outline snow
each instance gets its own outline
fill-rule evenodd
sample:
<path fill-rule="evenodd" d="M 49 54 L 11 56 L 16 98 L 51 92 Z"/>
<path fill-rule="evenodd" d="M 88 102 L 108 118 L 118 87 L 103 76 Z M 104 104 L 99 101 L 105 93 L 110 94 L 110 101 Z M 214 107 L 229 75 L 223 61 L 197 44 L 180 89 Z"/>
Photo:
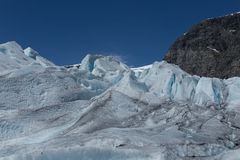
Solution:
<path fill-rule="evenodd" d="M 39 160 L 45 159 L 43 160 L 79 160 L 80 157 L 81 159 L 82 160 L 114 160 L 120 160 L 124 159 L 129 160 L 150 160 L 150 158 L 147 154 L 143 153 L 133 150 L 121 150 L 123 151 L 118 150 L 106 149 L 102 149 L 94 147 L 87 147 L 83 148 L 79 147 L 75 147 L 73 148 L 68 149 L 62 150 L 64 149 L 59 150 L 53 149 L 42 152 L 41 153 L 37 152 L 33 154 L 25 155 L 19 155 L 15 157 L 19 160 L 28 160 L 32 159 Z M 163 159 L 158 159 L 161 160 L 165 160 Z"/>
<path fill-rule="evenodd" d="M 9 159 L 13 160 L 48 159 L 86 159 L 127 159 L 162 160 L 166 159 L 175 160 L 193 159 L 197 158 L 213 160 L 218 159 L 235 159 L 239 158 L 238 140 L 240 136 L 239 124 L 240 116 L 240 78 L 236 77 L 224 80 L 212 78 L 193 76 L 183 71 L 177 66 L 163 61 L 136 68 L 130 68 L 123 63 L 111 56 L 93 55 L 88 55 L 78 64 L 66 67 L 58 66 L 43 57 L 37 52 L 29 47 L 24 50 L 14 41 L 0 45 L 0 158 L 4 160 Z"/>
<path fill-rule="evenodd" d="M 217 53 L 219 53 L 221 52 L 217 50 L 217 49 L 209 47 L 206 47 L 209 49 Z"/>
<path fill-rule="evenodd" d="M 141 67 L 133 68 L 130 69 L 135 73 L 135 77 L 136 75 L 137 77 L 141 75 L 141 73 L 146 71 L 150 69 L 151 67 L 152 69 L 152 64 L 144 66 Z"/>
<path fill-rule="evenodd" d="M 220 17 L 215 17 L 207 18 L 207 20 L 210 20 L 223 17 L 233 16 L 239 14 L 240 14 L 240 12 L 235 12 L 230 14 L 219 16 Z"/>
<path fill-rule="evenodd" d="M 222 154 L 223 155 L 219 157 L 222 157 L 218 159 L 223 160 L 239 160 L 240 154 L 240 149 L 236 149 L 238 150 L 233 150 L 226 153 Z"/>
<path fill-rule="evenodd" d="M 229 30 L 230 33 L 233 33 L 237 31 L 234 29 Z"/>

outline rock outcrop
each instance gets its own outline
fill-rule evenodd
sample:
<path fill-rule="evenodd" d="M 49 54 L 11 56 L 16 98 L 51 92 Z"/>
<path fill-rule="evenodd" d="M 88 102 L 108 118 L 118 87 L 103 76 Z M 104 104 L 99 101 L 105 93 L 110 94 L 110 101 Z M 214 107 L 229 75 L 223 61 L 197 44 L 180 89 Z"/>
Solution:
<path fill-rule="evenodd" d="M 182 69 L 191 74 L 208 77 L 227 78 L 236 76 L 240 76 L 240 13 L 236 13 L 234 14 L 228 15 L 221 17 L 209 19 L 205 20 L 198 24 L 193 26 L 188 32 L 178 38 L 175 42 L 170 48 L 168 52 L 164 58 L 167 62 L 172 63 L 179 65 Z"/>

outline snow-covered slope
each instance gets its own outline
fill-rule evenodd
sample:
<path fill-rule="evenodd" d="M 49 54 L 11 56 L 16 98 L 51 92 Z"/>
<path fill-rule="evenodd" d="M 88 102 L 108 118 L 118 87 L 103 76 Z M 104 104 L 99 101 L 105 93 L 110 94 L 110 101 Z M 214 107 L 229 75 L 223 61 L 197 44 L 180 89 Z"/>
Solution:
<path fill-rule="evenodd" d="M 178 66 L 164 62 L 156 62 L 150 65 L 137 68 L 131 68 L 111 56 L 93 55 L 87 55 L 80 64 L 64 67 L 55 65 L 30 48 L 24 50 L 14 41 L 0 45 L 0 156 L 0 160 L 29 160 L 33 159 L 56 160 L 64 159 L 77 160 L 94 160 L 98 159 L 109 160 L 135 159 L 152 160 L 188 160 L 192 159 L 201 160 L 235 159 L 240 156 L 239 152 L 240 136 L 240 107 L 240 78 L 222 79 L 192 76 L 181 70 Z"/>

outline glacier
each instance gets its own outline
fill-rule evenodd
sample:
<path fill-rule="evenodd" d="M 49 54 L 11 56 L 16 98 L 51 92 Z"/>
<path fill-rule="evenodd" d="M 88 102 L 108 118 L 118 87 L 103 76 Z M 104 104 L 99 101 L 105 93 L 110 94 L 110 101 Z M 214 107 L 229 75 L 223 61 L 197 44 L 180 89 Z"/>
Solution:
<path fill-rule="evenodd" d="M 188 74 L 177 66 L 163 61 L 140 67 L 134 68 L 129 67 L 113 56 L 93 55 L 87 54 L 79 64 L 64 66 L 59 66 L 44 58 L 36 51 L 29 47 L 25 49 L 15 42 L 8 42 L 0 45 L 0 160 L 58 160 L 63 159 L 80 160 L 93 160 L 97 159 L 112 160 L 126 159 L 131 160 L 214 160 L 238 160 L 240 156 L 240 106 L 240 77 L 225 79 L 202 77 Z"/>

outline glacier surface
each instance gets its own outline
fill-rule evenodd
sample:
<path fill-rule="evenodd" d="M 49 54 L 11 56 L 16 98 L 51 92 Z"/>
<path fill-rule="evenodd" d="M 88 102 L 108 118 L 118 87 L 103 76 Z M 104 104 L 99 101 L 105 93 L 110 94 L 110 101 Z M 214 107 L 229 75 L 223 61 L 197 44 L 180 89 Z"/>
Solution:
<path fill-rule="evenodd" d="M 240 104 L 240 78 L 236 77 L 228 79 L 222 79 L 192 76 L 182 70 L 177 66 L 164 61 L 137 68 L 131 68 L 112 56 L 88 55 L 78 64 L 66 66 L 58 66 L 44 58 L 37 52 L 29 47 L 24 49 L 14 41 L 0 45 L 0 160 L 59 160 L 63 159 L 78 160 L 118 160 L 122 159 L 135 160 L 227 160 L 238 160 L 240 156 Z"/>

